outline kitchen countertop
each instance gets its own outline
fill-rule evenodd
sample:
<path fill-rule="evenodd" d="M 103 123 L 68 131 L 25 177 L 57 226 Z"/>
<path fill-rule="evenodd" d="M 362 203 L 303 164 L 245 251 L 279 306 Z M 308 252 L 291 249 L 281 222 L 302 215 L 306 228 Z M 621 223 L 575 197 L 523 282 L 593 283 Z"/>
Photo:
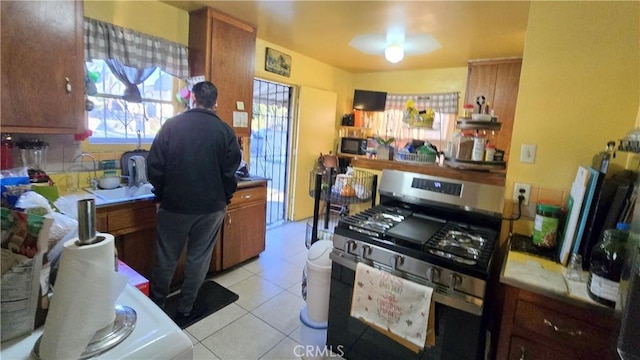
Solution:
<path fill-rule="evenodd" d="M 419 164 L 397 161 L 390 161 L 386 160 L 370 159 L 363 156 L 355 156 L 351 161 L 350 165 L 354 167 L 378 170 L 390 169 L 410 172 L 427 175 L 443 177 L 492 185 L 505 186 L 506 170 L 495 171 L 459 170 L 431 163 Z"/>
<path fill-rule="evenodd" d="M 81 189 L 73 192 L 66 192 L 60 193 L 60 197 L 64 197 L 69 201 L 76 202 L 83 199 L 94 199 L 96 207 L 103 207 L 135 201 L 154 201 L 155 199 L 154 194 L 147 194 L 125 198 L 113 199 L 107 199 L 96 195 L 86 190 Z M 238 179 L 238 189 L 261 185 L 262 183 L 266 183 L 269 179 L 260 177 L 248 177 Z"/>
<path fill-rule="evenodd" d="M 143 293 L 131 285 L 127 285 L 116 301 L 117 304 L 128 306 L 137 312 L 137 320 L 133 332 L 119 344 L 103 354 L 98 355 L 95 359 L 191 359 L 193 355 L 193 346 L 191 341 L 179 327 Z M 2 342 L 0 353 L 0 358 L 16 360 L 32 360 L 37 358 L 31 352 L 36 341 L 43 333 L 44 325 L 28 335 Z"/>
<path fill-rule="evenodd" d="M 566 268 L 555 262 L 535 255 L 520 251 L 508 250 L 499 279 L 501 283 L 578 306 L 595 309 L 601 312 L 613 315 L 615 310 L 602 305 L 592 300 L 587 294 L 586 281 L 589 272 L 583 272 L 582 281 L 575 281 L 565 278 Z"/>

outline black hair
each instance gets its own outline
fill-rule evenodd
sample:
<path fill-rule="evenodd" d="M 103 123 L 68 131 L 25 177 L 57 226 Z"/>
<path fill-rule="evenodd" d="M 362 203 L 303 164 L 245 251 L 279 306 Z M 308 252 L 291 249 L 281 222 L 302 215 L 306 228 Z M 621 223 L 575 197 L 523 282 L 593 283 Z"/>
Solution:
<path fill-rule="evenodd" d="M 198 83 L 193 86 L 192 91 L 195 97 L 195 103 L 197 107 L 202 107 L 208 109 L 213 109 L 216 103 L 218 94 L 218 90 L 214 84 L 208 81 L 204 81 Z"/>

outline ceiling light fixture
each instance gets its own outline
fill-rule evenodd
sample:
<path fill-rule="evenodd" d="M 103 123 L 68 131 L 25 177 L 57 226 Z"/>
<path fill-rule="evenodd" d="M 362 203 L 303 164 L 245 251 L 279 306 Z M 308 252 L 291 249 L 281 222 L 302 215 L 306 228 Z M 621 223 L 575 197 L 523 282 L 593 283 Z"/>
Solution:
<path fill-rule="evenodd" d="M 385 50 L 385 58 L 388 62 L 393 63 L 397 63 L 401 61 L 404 57 L 404 50 L 402 46 L 400 45 L 389 45 Z"/>

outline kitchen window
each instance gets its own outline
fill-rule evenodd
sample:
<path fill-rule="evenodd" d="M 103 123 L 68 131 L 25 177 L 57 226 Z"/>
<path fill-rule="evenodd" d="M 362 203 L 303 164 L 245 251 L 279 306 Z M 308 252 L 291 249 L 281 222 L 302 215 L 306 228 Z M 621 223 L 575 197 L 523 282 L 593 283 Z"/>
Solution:
<path fill-rule="evenodd" d="M 87 96 L 87 100 L 92 102 L 93 109 L 88 112 L 88 125 L 93 134 L 88 141 L 93 144 L 120 144 L 137 142 L 137 131 L 140 131 L 141 141 L 145 143 L 151 142 L 165 121 L 176 113 L 173 103 L 173 96 L 176 92 L 178 87 L 178 79 L 157 68 L 151 74 L 148 78 L 138 85 L 141 96 L 141 103 L 125 101 L 122 95 L 127 87 L 116 78 L 104 60 L 94 60 L 86 62 L 87 71 L 91 74 L 99 74 L 98 79 L 95 84 L 97 92 L 91 96 Z"/>
<path fill-rule="evenodd" d="M 175 114 L 174 97 L 179 88 L 179 79 L 185 79 L 189 76 L 187 49 L 184 45 L 97 20 L 85 17 L 84 22 L 84 50 L 86 69 L 86 84 L 88 120 L 88 127 L 93 133 L 89 140 L 90 144 L 127 144 L 140 142 L 151 143 L 164 122 Z"/>
<path fill-rule="evenodd" d="M 373 112 L 371 120 L 365 120 L 369 127 L 373 129 L 375 134 L 384 138 L 396 138 L 396 147 L 401 148 L 408 142 L 414 139 L 428 141 L 434 145 L 440 150 L 444 150 L 450 137 L 455 129 L 455 123 L 458 110 L 459 93 L 453 92 L 451 93 L 423 94 L 388 94 L 384 112 Z M 432 128 L 409 126 L 404 120 L 407 100 L 413 100 L 416 110 L 434 109 L 435 115 Z"/>

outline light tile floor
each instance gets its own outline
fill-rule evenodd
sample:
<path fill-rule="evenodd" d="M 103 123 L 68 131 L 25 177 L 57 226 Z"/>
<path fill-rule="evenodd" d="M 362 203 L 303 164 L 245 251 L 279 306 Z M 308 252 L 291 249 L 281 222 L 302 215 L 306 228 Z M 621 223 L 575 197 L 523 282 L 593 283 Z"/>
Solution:
<path fill-rule="evenodd" d="M 307 250 L 305 246 L 306 226 L 307 220 L 298 222 L 290 222 L 268 229 L 266 235 L 266 249 L 259 257 L 214 277 L 212 279 L 238 294 L 239 300 L 185 329 L 185 333 L 190 337 L 194 345 L 194 359 L 250 360 L 255 359 L 297 359 L 306 358 L 304 350 L 305 345 L 314 345 L 323 340 L 326 332 L 307 328 L 299 319 L 300 311 L 306 304 L 302 297 L 301 290 L 302 273 L 306 262 Z M 336 359 L 335 354 L 329 358 Z"/>

